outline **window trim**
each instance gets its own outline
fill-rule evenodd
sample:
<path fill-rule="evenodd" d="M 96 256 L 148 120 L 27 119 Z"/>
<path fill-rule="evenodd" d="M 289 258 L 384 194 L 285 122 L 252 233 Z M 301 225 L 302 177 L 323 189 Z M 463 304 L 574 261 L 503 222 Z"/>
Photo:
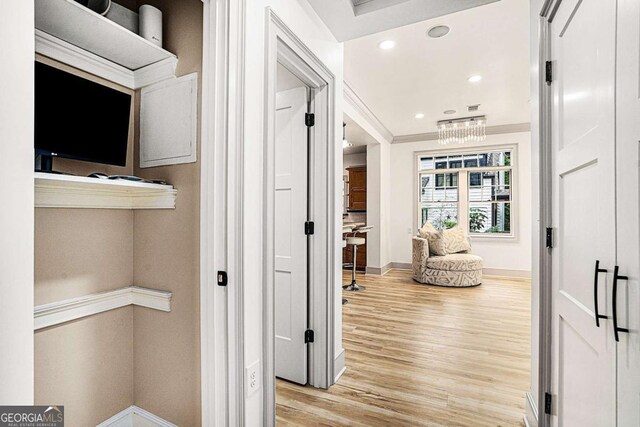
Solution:
<path fill-rule="evenodd" d="M 458 224 L 465 223 L 465 230 L 473 240 L 490 241 L 505 241 L 516 242 L 520 239 L 518 235 L 519 217 L 519 153 L 517 144 L 502 144 L 498 145 L 480 145 L 449 149 L 441 148 L 430 150 L 414 151 L 414 165 L 414 206 L 413 223 L 414 235 L 418 233 L 421 206 L 420 193 L 420 174 L 433 171 L 433 174 L 460 172 L 458 179 L 458 207 Z M 511 232 L 507 234 L 491 233 L 469 233 L 468 213 L 469 209 L 468 190 L 469 171 L 487 171 L 490 170 L 511 170 L 511 225 Z M 421 170 L 419 166 L 421 157 L 429 156 L 433 157 L 452 154 L 457 155 L 473 154 L 499 151 L 511 151 L 511 166 L 490 166 L 467 168 Z M 461 186 L 464 175 L 466 184 Z"/>

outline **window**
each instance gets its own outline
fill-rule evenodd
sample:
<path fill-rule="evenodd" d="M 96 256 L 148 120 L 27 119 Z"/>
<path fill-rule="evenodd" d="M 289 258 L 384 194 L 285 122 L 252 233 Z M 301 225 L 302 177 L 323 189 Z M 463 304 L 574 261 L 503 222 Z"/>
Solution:
<path fill-rule="evenodd" d="M 418 219 L 420 228 L 428 219 L 437 228 L 450 228 L 459 224 L 465 224 L 469 233 L 475 235 L 513 236 L 513 225 L 512 204 L 514 164 L 512 148 L 497 151 L 440 155 L 418 155 L 419 194 Z"/>

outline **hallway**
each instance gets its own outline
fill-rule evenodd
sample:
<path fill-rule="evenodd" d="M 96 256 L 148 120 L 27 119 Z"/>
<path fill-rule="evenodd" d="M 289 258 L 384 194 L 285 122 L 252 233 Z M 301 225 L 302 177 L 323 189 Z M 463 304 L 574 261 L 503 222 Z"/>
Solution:
<path fill-rule="evenodd" d="M 412 281 L 410 271 L 392 270 L 384 276 L 358 276 L 359 281 L 368 288 L 362 293 L 344 292 L 349 301 L 343 308 L 343 328 L 347 370 L 337 384 L 328 391 L 277 381 L 277 425 L 440 426 L 521 426 L 525 409 L 525 392 L 529 389 L 530 366 L 530 281 L 487 277 L 481 286 L 472 288 L 447 288 L 419 285 Z"/>

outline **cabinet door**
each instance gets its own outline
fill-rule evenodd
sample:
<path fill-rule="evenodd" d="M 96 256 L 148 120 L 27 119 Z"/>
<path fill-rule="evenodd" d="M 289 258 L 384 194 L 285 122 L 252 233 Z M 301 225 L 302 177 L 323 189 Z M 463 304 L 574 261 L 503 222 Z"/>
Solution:
<path fill-rule="evenodd" d="M 617 190 L 617 263 L 620 269 L 620 274 L 627 276 L 628 280 L 618 282 L 617 303 L 618 326 L 629 329 L 629 333 L 619 333 L 619 341 L 617 345 L 617 402 L 618 426 L 640 426 L 640 236 L 639 211 L 640 201 L 639 192 L 640 108 L 639 66 L 640 38 L 640 3 L 636 0 L 618 0 L 618 37 L 616 113 L 617 119 L 616 158 Z"/>
<path fill-rule="evenodd" d="M 557 404 L 553 409 L 552 426 L 600 427 L 616 425 L 615 352 L 611 321 L 611 272 L 615 264 L 616 241 L 615 154 L 615 68 L 616 0 L 563 0 L 550 26 L 552 40 L 553 80 L 551 87 L 553 95 L 552 140 L 553 174 L 553 225 L 556 229 L 553 253 L 553 354 L 553 371 L 552 385 Z M 595 273 L 596 259 L 607 272 Z M 594 296 L 594 275 L 597 280 L 597 308 Z M 609 318 L 595 319 L 596 311 Z"/>
<path fill-rule="evenodd" d="M 366 167 L 362 166 L 348 168 L 349 176 L 349 210 L 356 210 L 365 211 L 366 209 L 367 200 L 366 193 L 367 185 Z"/>

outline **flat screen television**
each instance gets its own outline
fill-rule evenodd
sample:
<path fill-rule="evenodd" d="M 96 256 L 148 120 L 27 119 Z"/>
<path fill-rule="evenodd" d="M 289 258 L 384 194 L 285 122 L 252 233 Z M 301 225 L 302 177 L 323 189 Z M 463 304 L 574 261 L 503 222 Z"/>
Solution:
<path fill-rule="evenodd" d="M 61 157 L 111 165 L 126 166 L 126 160 L 131 108 L 131 95 L 82 78 L 42 63 L 35 62 L 35 142 L 36 170 L 51 172 L 52 157 Z"/>

